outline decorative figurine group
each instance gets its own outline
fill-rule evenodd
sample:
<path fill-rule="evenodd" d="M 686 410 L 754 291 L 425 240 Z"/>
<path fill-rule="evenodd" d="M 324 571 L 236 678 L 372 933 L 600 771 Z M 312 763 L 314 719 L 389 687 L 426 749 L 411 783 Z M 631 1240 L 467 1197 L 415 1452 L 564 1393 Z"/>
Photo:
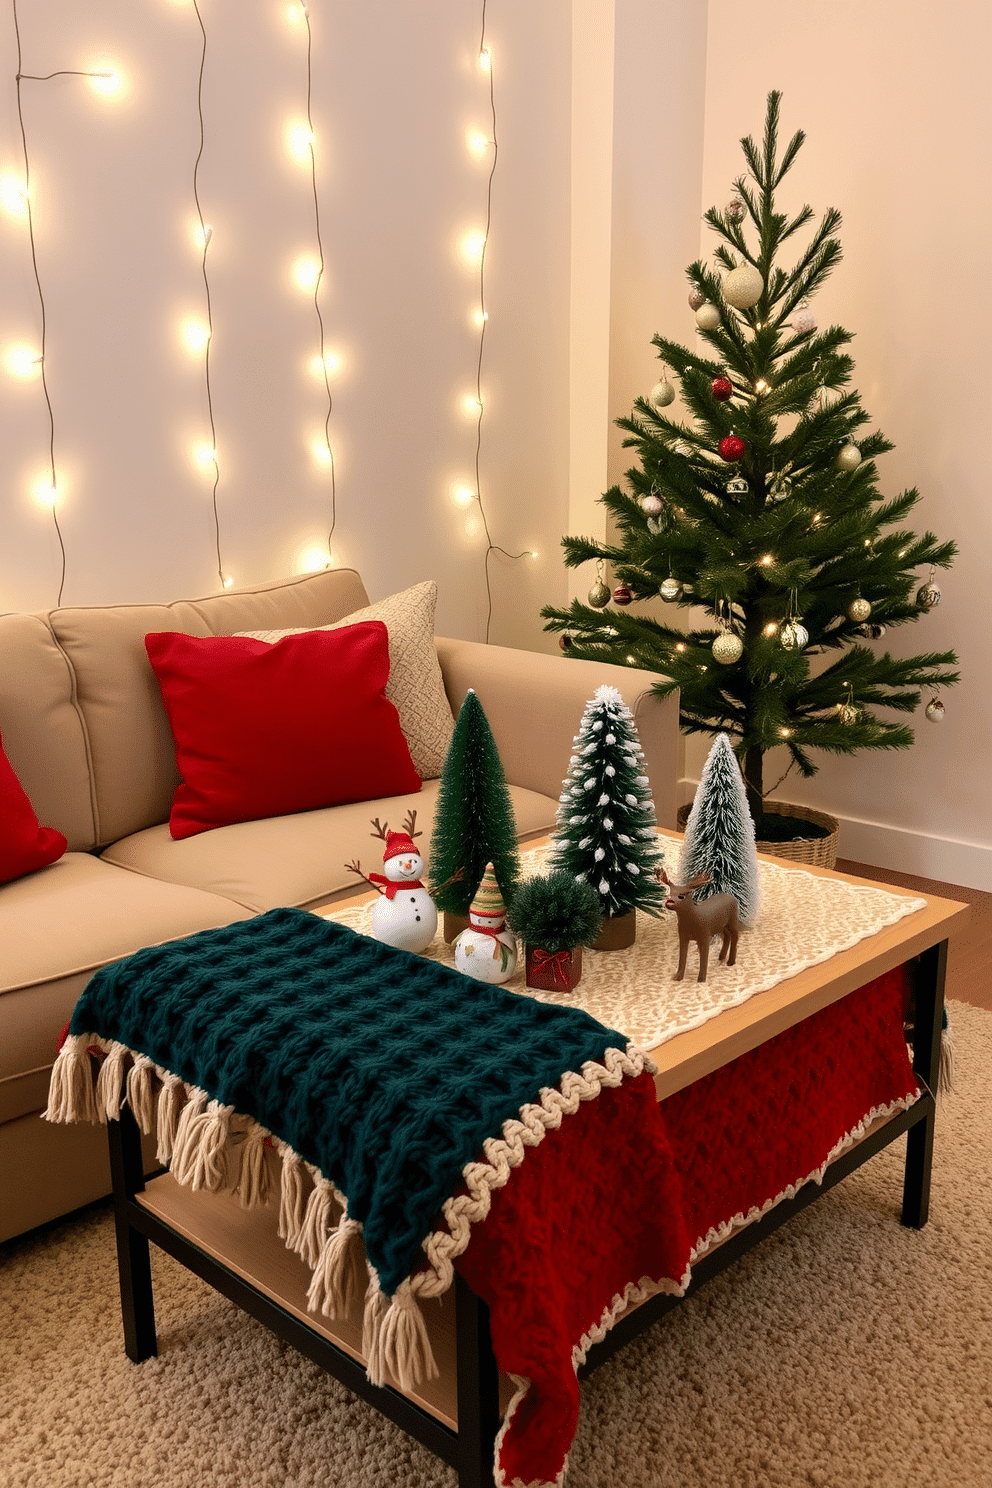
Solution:
<path fill-rule="evenodd" d="M 683 843 L 680 884 L 668 877 L 654 834 L 654 813 L 632 717 L 615 688 L 601 688 L 587 708 L 563 790 L 549 873 L 518 884 L 515 850 L 506 852 L 501 831 L 482 836 L 489 853 L 483 869 L 460 862 L 443 882 L 425 886 L 425 858 L 416 844 L 416 811 L 408 811 L 399 832 L 374 818 L 372 836 L 384 843 L 382 872 L 364 873 L 358 860 L 345 865 L 378 892 L 371 913 L 371 935 L 382 942 L 413 953 L 424 952 L 437 934 L 439 901 L 444 905 L 446 938 L 453 941 L 454 967 L 475 980 L 498 985 L 512 977 L 518 961 L 517 931 L 527 946 L 527 985 L 554 991 L 571 991 L 580 977 L 582 946 L 614 950 L 632 942 L 635 907 L 654 914 L 671 909 L 678 919 L 679 957 L 674 980 L 684 979 L 690 943 L 698 946 L 698 981 L 706 981 L 711 938 L 721 935 L 719 962 L 734 966 L 740 927 L 753 924 L 760 906 L 754 834 L 741 775 L 728 736 L 718 735 L 705 765 Z M 501 768 L 477 699 L 472 692 L 466 700 L 471 730 L 468 747 L 477 766 L 481 740 L 496 793 L 486 804 L 510 810 Z M 590 874 L 580 853 L 594 836 L 597 844 Z M 624 804 L 608 789 L 623 766 Z M 463 904 L 468 910 L 456 928 L 451 919 Z M 432 859 L 438 858 L 438 825 L 436 820 Z M 501 883 L 494 863 L 500 860 L 506 879 Z M 711 872 L 711 863 L 724 865 L 719 875 Z M 631 847 L 636 831 L 644 845 Z"/>

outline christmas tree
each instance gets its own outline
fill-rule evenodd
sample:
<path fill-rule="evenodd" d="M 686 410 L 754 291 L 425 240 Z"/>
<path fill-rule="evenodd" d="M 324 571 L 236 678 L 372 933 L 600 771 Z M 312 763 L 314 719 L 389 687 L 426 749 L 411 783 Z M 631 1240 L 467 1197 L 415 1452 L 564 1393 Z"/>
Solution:
<path fill-rule="evenodd" d="M 717 893 L 728 893 L 737 900 L 741 924 L 754 925 L 760 908 L 760 891 L 754 825 L 749 812 L 741 772 L 728 735 L 722 732 L 717 737 L 707 757 L 686 827 L 680 863 L 679 882 L 684 884 L 700 873 L 708 873 L 711 880 L 696 892 L 695 899 L 700 901 Z"/>
<path fill-rule="evenodd" d="M 603 915 L 618 918 L 640 908 L 655 913 L 664 905 L 666 893 L 655 872 L 665 864 L 657 837 L 655 812 L 633 716 L 616 688 L 602 685 L 585 708 L 560 800 L 550 867 L 567 871 L 580 882 L 587 882 L 596 890 Z"/>
<path fill-rule="evenodd" d="M 487 865 L 491 861 L 504 900 L 509 904 L 519 875 L 519 859 L 513 810 L 500 757 L 486 715 L 474 690 L 469 690 L 459 712 L 442 771 L 431 839 L 430 870 L 430 892 L 440 910 L 466 917 Z"/>
<path fill-rule="evenodd" d="M 729 734 L 741 763 L 750 813 L 759 825 L 766 788 L 764 754 L 782 746 L 802 777 L 816 774 L 813 749 L 848 755 L 862 749 L 902 749 L 914 742 L 910 726 L 879 717 L 877 708 L 911 713 L 929 688 L 928 718 L 944 713 L 936 691 L 958 681 L 953 651 L 898 657 L 872 648 L 889 627 L 918 619 L 940 601 L 933 572 L 950 565 L 957 548 L 927 532 L 919 537 L 902 524 L 920 497 L 914 488 L 886 500 L 878 489 L 877 458 L 894 446 L 870 422 L 851 381 L 850 333 L 838 326 L 818 331 L 810 300 L 840 260 L 839 211 L 829 209 L 785 268 L 779 258 L 815 215 L 807 205 L 791 216 L 779 209 L 776 195 L 805 138 L 799 131 L 778 154 L 779 93 L 769 94 L 763 145 L 741 140 L 747 168 L 725 209 L 710 208 L 704 218 L 717 236 L 716 270 L 697 260 L 687 272 L 699 336 L 695 351 L 656 335 L 663 375 L 648 399 L 639 398 L 630 417 L 618 420 L 641 462 L 602 497 L 616 539 L 563 538 L 566 565 L 596 560 L 610 563 L 619 582 L 612 595 L 600 578 L 589 592 L 589 603 L 542 610 L 548 629 L 569 633 L 567 655 L 631 665 L 659 672 L 658 695 L 680 692 L 681 726 L 686 733 Z M 685 633 L 655 608 L 629 612 L 626 605 L 658 599 L 709 611 L 708 624 Z M 681 393 L 687 422 L 663 412 L 675 398 L 675 382 Z"/>

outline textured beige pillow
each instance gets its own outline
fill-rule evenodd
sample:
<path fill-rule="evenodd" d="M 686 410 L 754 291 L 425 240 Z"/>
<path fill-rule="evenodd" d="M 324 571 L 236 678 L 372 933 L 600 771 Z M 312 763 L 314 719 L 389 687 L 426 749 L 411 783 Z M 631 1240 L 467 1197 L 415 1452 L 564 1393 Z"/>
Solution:
<path fill-rule="evenodd" d="M 271 643 L 309 629 L 333 630 L 365 620 L 380 620 L 387 626 L 390 661 L 390 672 L 384 695 L 394 704 L 417 772 L 425 779 L 437 778 L 441 772 L 454 724 L 434 644 L 434 621 L 437 590 L 435 581 L 426 581 L 357 611 L 330 625 L 267 631 L 248 631 L 236 633 Z"/>

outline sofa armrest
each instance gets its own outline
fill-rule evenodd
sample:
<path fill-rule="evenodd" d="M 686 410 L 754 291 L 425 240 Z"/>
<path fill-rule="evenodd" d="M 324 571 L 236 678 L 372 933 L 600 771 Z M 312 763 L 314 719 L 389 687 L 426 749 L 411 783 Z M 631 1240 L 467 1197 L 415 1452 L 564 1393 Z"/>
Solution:
<path fill-rule="evenodd" d="M 675 828 L 679 766 L 679 709 L 677 693 L 663 700 L 650 691 L 658 676 L 648 671 L 436 636 L 435 642 L 449 700 L 456 717 L 467 691 L 474 687 L 489 721 L 509 783 L 558 799 L 585 707 L 600 685 L 615 686 L 633 713 L 645 759 L 660 826 Z"/>

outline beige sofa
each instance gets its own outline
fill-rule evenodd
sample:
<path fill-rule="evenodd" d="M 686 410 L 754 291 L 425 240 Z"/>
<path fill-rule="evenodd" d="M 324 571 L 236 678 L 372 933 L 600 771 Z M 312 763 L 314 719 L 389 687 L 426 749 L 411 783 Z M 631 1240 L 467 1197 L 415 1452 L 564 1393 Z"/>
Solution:
<path fill-rule="evenodd" d="M 69 852 L 52 865 L 0 887 L 0 1241 L 58 1216 L 110 1191 L 104 1134 L 88 1126 L 53 1126 L 41 1119 L 58 1035 L 93 971 L 140 948 L 286 905 L 309 906 L 357 887 L 344 865 L 357 857 L 372 867 L 377 857 L 369 822 L 375 816 L 397 823 L 412 805 L 428 840 L 438 782 L 427 778 L 420 793 L 228 825 L 175 841 L 168 826 L 171 797 L 179 779 L 170 727 L 143 643 L 148 631 L 177 631 L 196 636 L 328 625 L 369 604 L 358 573 L 338 569 L 196 601 L 0 615 L 0 729 L 6 753 L 42 823 L 64 832 Z M 615 684 L 634 710 L 661 825 L 675 826 L 678 727 L 677 700 L 661 701 L 649 693 L 651 674 L 439 637 L 434 642 L 449 703 L 456 712 L 470 686 L 483 704 L 502 757 L 521 838 L 550 829 L 583 708 L 598 685 Z"/>

